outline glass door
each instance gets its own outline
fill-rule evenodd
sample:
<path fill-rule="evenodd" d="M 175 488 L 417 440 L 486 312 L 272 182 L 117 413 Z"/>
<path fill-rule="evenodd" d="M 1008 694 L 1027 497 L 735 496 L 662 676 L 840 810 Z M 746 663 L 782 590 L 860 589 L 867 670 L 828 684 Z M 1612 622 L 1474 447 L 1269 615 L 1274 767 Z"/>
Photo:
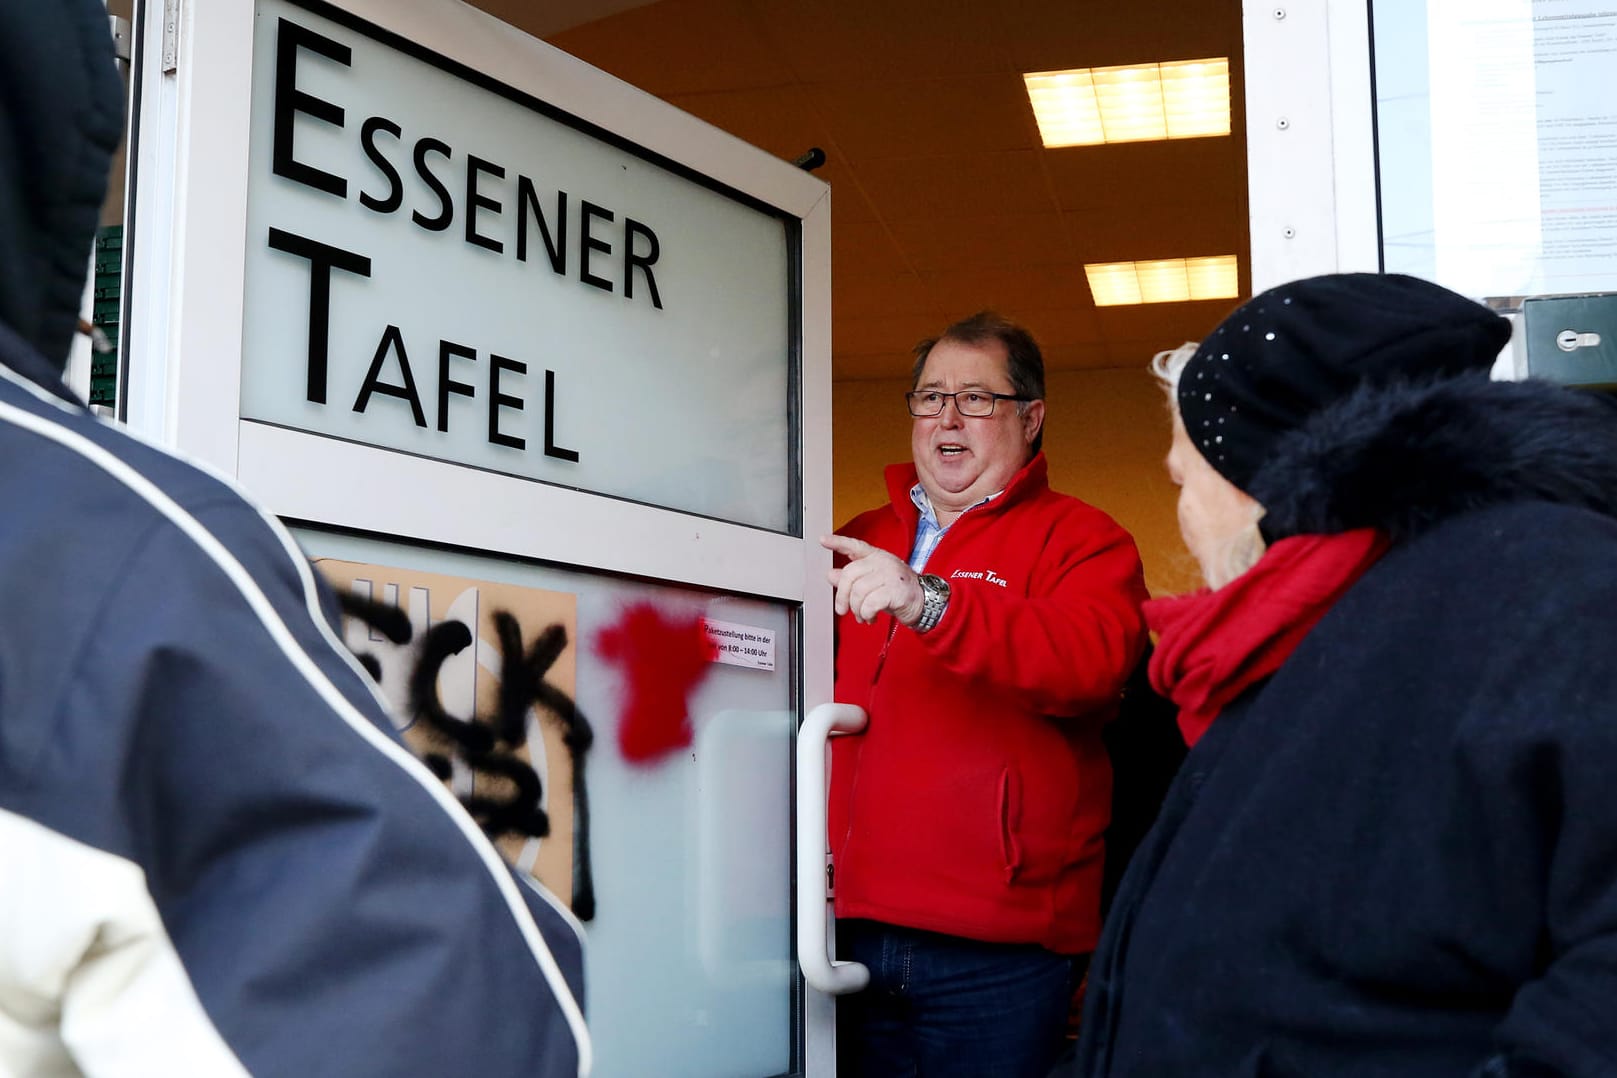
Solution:
<path fill-rule="evenodd" d="M 830 530 L 829 192 L 821 182 L 454 0 L 226 0 L 189 6 L 176 23 L 153 1 L 137 10 L 136 181 L 126 255 L 130 280 L 128 423 L 233 477 L 288 523 L 334 586 L 401 606 L 415 640 L 396 646 L 354 622 L 345 629 L 398 703 L 425 662 L 435 707 L 451 718 L 484 719 L 514 706 L 498 691 L 519 657 L 543 669 L 509 745 L 535 778 L 548 834 L 504 839 L 506 855 L 571 907 L 587 939 L 587 992 L 597 1077 L 831 1075 L 833 1004 L 799 977 L 793 946 L 793 736 L 807 710 L 831 698 L 832 617 L 819 535 Z M 450 764 L 450 786 L 505 799 L 512 787 Z M 435 631 L 461 633 L 463 645 L 432 658 L 421 649 Z M 430 718 L 404 731 L 423 753 L 437 752 Z"/>
<path fill-rule="evenodd" d="M 529 650 L 548 632 L 563 644 L 543 674 L 550 691 L 529 703 L 520 753 L 540 778 L 548 836 L 505 839 L 507 857 L 574 909 L 587 937 L 587 1007 L 598 1076 L 655 1074 L 667 1078 L 759 1078 L 800 1072 L 790 866 L 793 732 L 799 716 L 797 605 L 306 528 L 297 537 L 334 586 L 404 608 L 416 630 L 411 645 L 392 645 L 358 620 L 346 626 L 349 646 L 378 660 L 384 689 L 401 717 L 410 713 L 410 677 L 420 670 L 426 632 L 456 622 L 468 627 L 471 644 L 436 667 L 439 698 L 452 717 L 493 727 L 507 662 L 496 617 L 513 617 Z M 459 793 L 504 796 L 501 776 L 477 776 L 462 769 L 449 780 Z M 442 743 L 426 720 L 415 720 L 405 735 L 424 754 Z M 700 647 L 702 628 L 715 646 Z"/>

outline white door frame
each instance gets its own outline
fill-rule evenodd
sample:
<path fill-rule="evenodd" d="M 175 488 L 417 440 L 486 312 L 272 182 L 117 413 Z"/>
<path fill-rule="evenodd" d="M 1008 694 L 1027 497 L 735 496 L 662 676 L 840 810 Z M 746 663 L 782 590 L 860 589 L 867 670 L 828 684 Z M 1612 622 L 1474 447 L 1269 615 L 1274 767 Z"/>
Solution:
<path fill-rule="evenodd" d="M 1368 0 L 1276 0 L 1268 4 L 1247 0 L 1243 13 L 1252 289 L 1254 294 L 1286 281 L 1329 272 L 1376 271 L 1380 269 Z"/>

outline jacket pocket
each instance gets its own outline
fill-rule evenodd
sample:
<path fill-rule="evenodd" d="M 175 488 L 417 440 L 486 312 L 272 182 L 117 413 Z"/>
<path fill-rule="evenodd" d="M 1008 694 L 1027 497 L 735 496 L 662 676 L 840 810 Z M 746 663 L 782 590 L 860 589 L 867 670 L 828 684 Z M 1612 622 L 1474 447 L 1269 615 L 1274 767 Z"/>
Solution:
<path fill-rule="evenodd" d="M 1000 772 L 998 787 L 998 823 L 1001 854 L 1005 883 L 1012 883 L 1021 867 L 1022 853 L 1017 833 L 1020 820 L 1020 791 L 1015 772 L 1009 766 Z"/>

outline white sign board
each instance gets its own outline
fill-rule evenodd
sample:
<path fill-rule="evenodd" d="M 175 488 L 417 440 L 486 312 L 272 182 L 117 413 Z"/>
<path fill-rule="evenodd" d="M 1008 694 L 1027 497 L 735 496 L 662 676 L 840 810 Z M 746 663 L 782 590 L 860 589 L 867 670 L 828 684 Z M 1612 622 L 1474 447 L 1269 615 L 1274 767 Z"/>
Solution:
<path fill-rule="evenodd" d="M 1377 128 L 1386 269 L 1424 276 L 1476 298 L 1605 291 L 1617 286 L 1617 108 L 1612 105 L 1617 78 L 1610 60 L 1617 48 L 1617 12 L 1607 0 L 1376 0 L 1374 9 Z"/>
<path fill-rule="evenodd" d="M 796 428 L 793 353 L 796 221 L 461 66 L 325 5 L 259 0 L 254 32 L 241 394 L 243 419 L 778 531 L 794 528 Z"/>
<path fill-rule="evenodd" d="M 775 632 L 767 628 L 707 618 L 703 622 L 715 649 L 713 661 L 753 669 L 772 671 L 776 668 L 775 655 Z"/>

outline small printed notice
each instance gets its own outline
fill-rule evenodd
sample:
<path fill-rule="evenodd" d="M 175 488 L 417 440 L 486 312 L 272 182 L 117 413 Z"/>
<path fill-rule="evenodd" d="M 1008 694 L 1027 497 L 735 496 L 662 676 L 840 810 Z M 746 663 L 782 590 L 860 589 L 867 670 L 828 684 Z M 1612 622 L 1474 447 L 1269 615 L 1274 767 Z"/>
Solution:
<path fill-rule="evenodd" d="M 775 670 L 775 631 L 724 621 L 704 619 L 707 630 L 716 647 L 715 662 L 768 671 Z"/>

